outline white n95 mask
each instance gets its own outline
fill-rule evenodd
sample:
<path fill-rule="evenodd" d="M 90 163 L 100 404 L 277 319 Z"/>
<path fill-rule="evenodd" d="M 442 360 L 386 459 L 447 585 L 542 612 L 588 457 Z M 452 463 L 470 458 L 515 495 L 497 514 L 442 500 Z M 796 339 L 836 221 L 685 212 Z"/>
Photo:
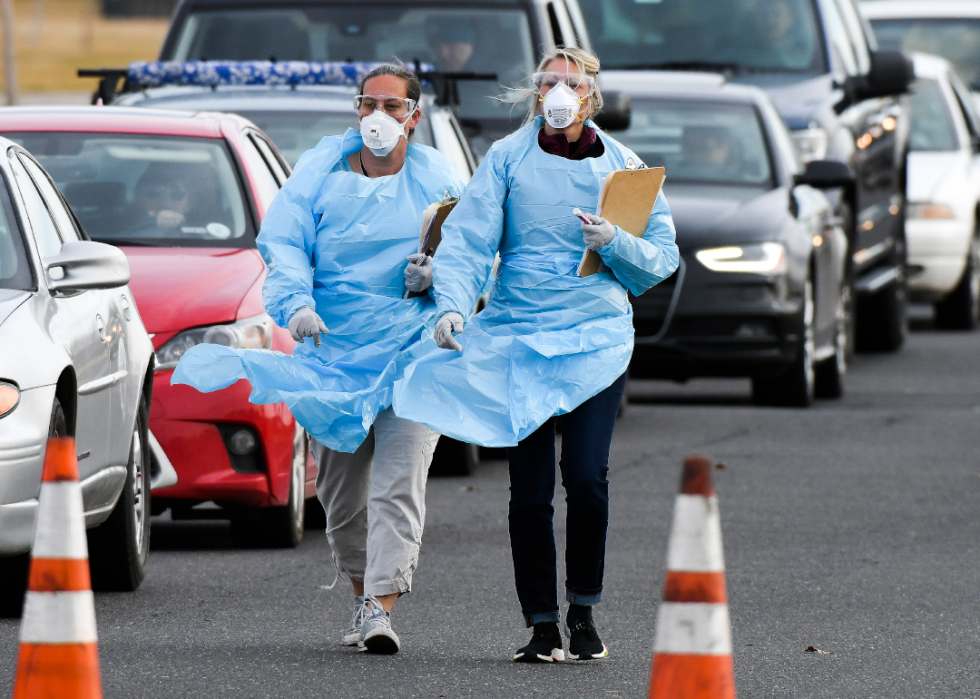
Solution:
<path fill-rule="evenodd" d="M 360 119 L 360 132 L 364 143 L 376 156 L 387 156 L 397 145 L 400 137 L 407 137 L 404 126 L 394 118 L 380 111 L 376 111 Z"/>
<path fill-rule="evenodd" d="M 559 82 L 554 88 L 550 89 L 542 99 L 544 116 L 548 124 L 557 129 L 561 129 L 570 126 L 577 118 L 581 103 L 586 99 L 577 94 L 563 82 Z"/>

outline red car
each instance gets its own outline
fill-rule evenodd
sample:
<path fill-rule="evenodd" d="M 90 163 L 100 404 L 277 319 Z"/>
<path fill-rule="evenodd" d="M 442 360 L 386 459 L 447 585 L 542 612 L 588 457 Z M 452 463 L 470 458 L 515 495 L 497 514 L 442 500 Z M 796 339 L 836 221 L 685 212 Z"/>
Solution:
<path fill-rule="evenodd" d="M 295 546 L 303 535 L 306 499 L 314 498 L 316 467 L 308 452 L 306 435 L 283 404 L 258 406 L 249 403 L 250 384 L 245 380 L 213 393 L 200 393 L 190 387 L 169 385 L 174 365 L 188 348 L 202 342 L 291 352 L 294 344 L 287 331 L 276 326 L 265 312 L 260 294 L 266 270 L 255 243 L 262 216 L 288 175 L 289 166 L 269 139 L 251 122 L 232 115 L 102 107 L 4 109 L 0 114 L 0 132 L 28 149 L 51 174 L 91 239 L 117 245 L 127 254 L 132 271 L 131 290 L 156 352 L 156 370 L 149 422 L 153 469 L 153 508 L 156 515 L 169 508 L 174 519 L 230 519 L 235 540 L 247 544 Z"/>

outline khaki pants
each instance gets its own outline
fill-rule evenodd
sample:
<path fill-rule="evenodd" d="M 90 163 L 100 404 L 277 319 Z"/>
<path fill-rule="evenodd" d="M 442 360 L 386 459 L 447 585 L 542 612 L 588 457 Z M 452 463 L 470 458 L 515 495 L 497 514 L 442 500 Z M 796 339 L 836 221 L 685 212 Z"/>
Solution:
<path fill-rule="evenodd" d="M 396 417 L 390 407 L 378 416 L 367 438 L 354 453 L 336 452 L 312 439 L 311 449 L 319 469 L 316 484 L 317 495 L 326 513 L 327 524 L 326 533 L 339 574 L 364 582 L 366 594 L 375 596 L 410 592 L 413 573 L 417 566 L 425 515 L 425 489 L 427 474 L 439 436 L 427 427 Z"/>

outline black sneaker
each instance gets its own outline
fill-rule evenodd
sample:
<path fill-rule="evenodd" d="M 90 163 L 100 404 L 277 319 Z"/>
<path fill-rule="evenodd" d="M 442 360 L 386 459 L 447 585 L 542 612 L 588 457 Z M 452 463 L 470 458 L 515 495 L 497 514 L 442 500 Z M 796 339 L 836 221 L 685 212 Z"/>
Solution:
<path fill-rule="evenodd" d="M 540 623 L 534 625 L 534 631 L 531 641 L 515 653 L 512 659 L 516 662 L 539 663 L 561 662 L 565 660 L 565 655 L 562 649 L 562 639 L 557 623 Z"/>
<path fill-rule="evenodd" d="M 571 604 L 566 615 L 566 622 L 569 634 L 569 649 L 568 658 L 572 660 L 590 660 L 608 657 L 608 649 L 600 639 L 593 623 L 591 607 Z"/>

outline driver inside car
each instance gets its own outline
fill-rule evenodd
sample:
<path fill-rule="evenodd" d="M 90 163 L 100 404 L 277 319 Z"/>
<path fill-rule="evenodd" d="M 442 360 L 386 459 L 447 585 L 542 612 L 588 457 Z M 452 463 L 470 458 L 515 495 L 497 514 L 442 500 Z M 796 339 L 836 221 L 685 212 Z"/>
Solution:
<path fill-rule="evenodd" d="M 154 227 L 163 230 L 168 237 L 172 235 L 204 235 L 208 237 L 227 238 L 230 234 L 230 229 L 220 221 L 220 191 L 213 171 L 205 165 L 191 166 L 181 163 L 152 163 L 138 180 L 135 192 L 136 231 Z"/>

